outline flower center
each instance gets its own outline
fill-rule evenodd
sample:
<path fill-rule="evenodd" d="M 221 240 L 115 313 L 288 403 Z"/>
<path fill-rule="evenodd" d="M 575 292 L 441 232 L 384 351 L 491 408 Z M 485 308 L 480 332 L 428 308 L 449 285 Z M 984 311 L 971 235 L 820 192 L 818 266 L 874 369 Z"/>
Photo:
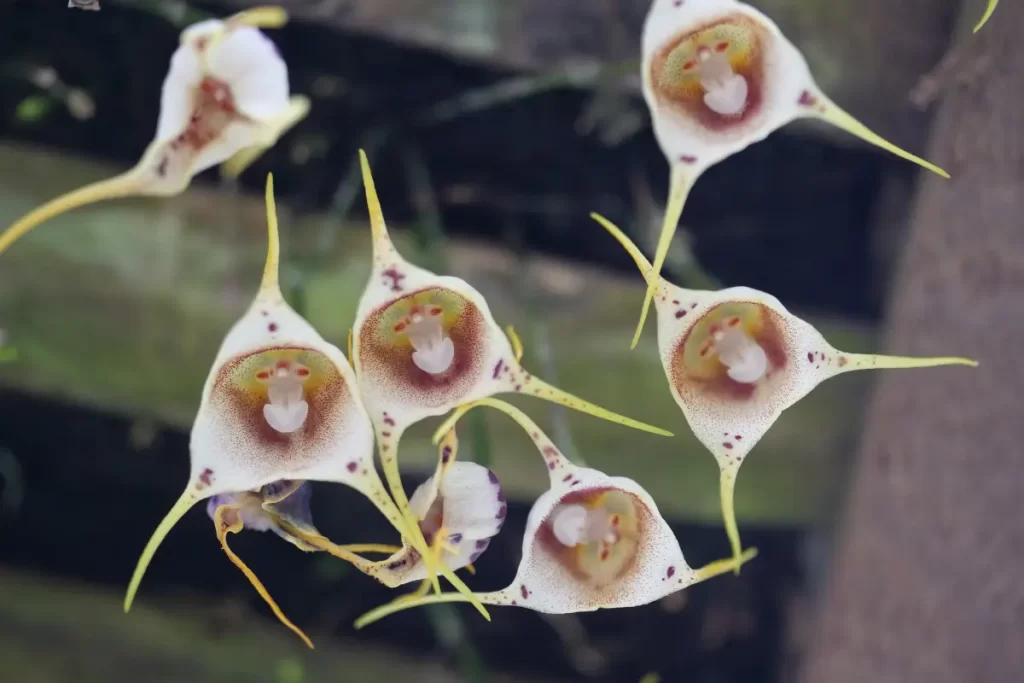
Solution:
<path fill-rule="evenodd" d="M 756 382 L 764 376 L 768 367 L 767 355 L 764 350 L 755 340 L 737 326 L 726 330 L 720 329 L 714 329 L 711 334 L 712 345 L 721 363 L 726 366 L 728 376 L 737 382 L 751 384 Z"/>
<path fill-rule="evenodd" d="M 455 350 L 452 339 L 446 335 L 442 322 L 444 310 L 438 306 L 433 306 L 426 309 L 416 308 L 393 328 L 396 333 L 407 336 L 414 349 L 412 360 L 419 369 L 431 374 L 442 374 L 450 368 L 454 359 Z"/>
<path fill-rule="evenodd" d="M 268 369 L 257 373 L 257 378 L 268 384 L 268 401 L 263 407 L 263 414 L 268 424 L 278 432 L 287 433 L 295 431 L 304 424 L 308 415 L 309 404 L 303 399 L 304 385 L 309 376 L 309 369 L 283 360 Z"/>
<path fill-rule="evenodd" d="M 724 115 L 735 115 L 741 113 L 747 103 L 748 83 L 743 76 L 734 72 L 725 53 L 715 52 L 706 47 L 700 47 L 697 56 L 697 67 L 700 78 L 700 85 L 705 91 L 703 101 L 714 112 Z"/>
<path fill-rule="evenodd" d="M 220 136 L 231 121 L 239 116 L 235 105 L 230 84 L 207 75 L 200 83 L 193 93 L 193 106 L 188 127 L 176 141 L 198 151 Z"/>
<path fill-rule="evenodd" d="M 594 543 L 613 545 L 620 539 L 620 515 L 608 512 L 603 506 L 591 509 L 579 504 L 570 504 L 557 506 L 551 516 L 551 527 L 555 537 L 562 544 L 569 547 Z"/>

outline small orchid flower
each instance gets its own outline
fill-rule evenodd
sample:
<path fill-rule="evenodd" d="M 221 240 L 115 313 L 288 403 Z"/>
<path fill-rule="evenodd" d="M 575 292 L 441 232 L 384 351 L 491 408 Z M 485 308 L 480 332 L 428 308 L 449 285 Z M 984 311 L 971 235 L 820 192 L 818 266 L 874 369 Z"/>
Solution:
<path fill-rule="evenodd" d="M 654 259 L 653 274 L 656 282 L 665 260 L 687 196 L 700 175 L 711 166 L 761 140 L 785 124 L 802 117 L 819 118 L 892 153 L 948 178 L 947 172 L 881 138 L 835 104 L 816 85 L 803 55 L 762 12 L 736 0 L 654 0 L 646 19 L 642 40 L 642 77 L 644 98 L 650 110 L 655 136 L 670 165 L 670 190 L 661 234 Z M 631 346 L 636 347 L 655 291 L 649 286 Z"/>
<path fill-rule="evenodd" d="M 502 392 L 524 393 L 551 401 L 627 426 L 664 435 L 670 433 L 603 409 L 543 382 L 522 368 L 508 339 L 494 320 L 483 296 L 466 282 L 451 276 L 440 276 L 407 262 L 396 250 L 389 237 L 365 152 L 359 151 L 372 230 L 373 264 L 368 284 L 359 304 L 351 347 L 361 394 L 375 427 L 380 459 L 394 499 L 406 517 L 413 548 L 430 563 L 434 562 L 401 485 L 397 456 L 399 440 L 405 429 L 424 418 L 442 414 L 463 403 Z M 442 572 L 451 580 L 453 575 L 443 566 L 430 566 L 431 573 Z"/>
<path fill-rule="evenodd" d="M 145 570 L 166 534 L 196 502 L 213 498 L 214 511 L 223 510 L 217 528 L 224 533 L 268 524 L 264 516 L 247 517 L 255 502 L 277 504 L 272 529 L 305 550 L 300 538 L 316 533 L 309 523 L 302 496 L 293 499 L 297 507 L 288 512 L 288 486 L 279 483 L 315 480 L 347 484 L 367 496 L 401 533 L 405 532 L 404 522 L 373 466 L 373 426 L 358 394 L 355 373 L 340 350 L 323 339 L 314 328 L 284 301 L 278 282 L 279 243 L 272 179 L 269 175 L 266 195 L 268 218 L 269 246 L 262 283 L 253 304 L 225 337 L 205 385 L 190 439 L 191 472 L 186 489 L 154 533 L 141 556 L 124 600 L 128 611 Z M 244 493 L 262 490 L 258 497 Z M 277 481 L 282 488 L 267 487 Z"/>
<path fill-rule="evenodd" d="M 919 358 L 849 353 L 835 349 L 811 325 L 789 312 L 774 296 L 744 286 L 714 291 L 686 290 L 655 276 L 651 266 L 635 244 L 613 224 L 597 214 L 591 214 L 628 252 L 655 293 L 660 355 L 672 394 L 697 438 L 713 453 L 720 467 L 721 505 L 734 556 L 739 556 L 740 542 L 732 501 L 737 473 L 745 457 L 785 409 L 797 402 L 824 380 L 849 371 L 891 368 L 918 368 L 951 365 L 977 366 L 977 361 L 956 357 Z"/>
<path fill-rule="evenodd" d="M 259 579 L 230 548 L 227 541 L 227 533 L 238 533 L 245 529 L 259 531 L 272 530 L 280 536 L 305 551 L 317 550 L 283 529 L 282 523 L 286 520 L 291 526 L 305 529 L 309 533 L 317 533 L 312 523 L 309 505 L 311 490 L 307 482 L 295 481 L 279 481 L 270 484 L 255 492 L 248 491 L 218 494 L 207 499 L 207 512 L 214 523 L 218 539 L 226 555 L 245 575 L 279 620 L 300 637 L 312 649 L 312 643 L 306 634 L 286 617 Z"/>
<path fill-rule="evenodd" d="M 571 464 L 529 417 L 511 405 L 490 397 L 460 406 L 438 431 L 439 435 L 451 427 L 474 406 L 485 405 L 501 410 L 517 421 L 531 437 L 544 458 L 551 486 L 535 503 L 528 517 L 521 560 L 514 583 L 499 591 L 473 594 L 483 604 L 521 607 L 547 613 L 560 614 L 644 605 L 694 584 L 735 569 L 756 555 L 756 550 L 747 550 L 740 558 L 717 561 L 699 569 L 689 567 L 672 532 L 650 495 L 632 480 Z M 468 601 L 467 597 L 456 592 L 394 601 L 368 613 L 356 621 L 357 629 L 400 610 L 431 604 Z"/>
<path fill-rule="evenodd" d="M 27 232 L 46 220 L 80 206 L 107 199 L 128 196 L 173 196 L 185 190 L 194 175 L 223 162 L 226 175 L 237 175 L 263 151 L 273 145 L 282 134 L 304 118 L 309 108 L 309 99 L 298 95 L 289 99 L 288 69 L 274 46 L 256 27 L 281 27 L 288 19 L 283 9 L 267 7 L 242 12 L 227 19 L 202 21 L 187 28 L 181 33 L 181 44 L 171 58 L 170 68 L 163 85 L 156 136 L 137 165 L 125 174 L 78 189 L 48 202 L 12 224 L 0 237 L 0 254 Z"/>
<path fill-rule="evenodd" d="M 417 488 L 410 499 L 410 506 L 417 519 L 417 527 L 428 549 L 426 555 L 415 549 L 406 534 L 403 546 L 398 548 L 381 545 L 358 545 L 338 546 L 315 531 L 285 522 L 281 522 L 282 529 L 308 547 L 325 551 L 350 563 L 359 570 L 392 588 L 414 581 L 423 580 L 417 592 L 399 597 L 397 602 L 424 595 L 436 581 L 438 571 L 444 574 L 471 603 L 489 620 L 489 614 L 460 579 L 454 578 L 454 572 L 465 567 L 470 569 L 503 525 L 507 510 L 505 499 L 498 479 L 489 469 L 471 462 L 456 462 L 458 443 L 453 427 L 441 440 L 436 473 Z M 374 563 L 359 556 L 358 552 L 391 552 L 391 557 Z"/>
<path fill-rule="evenodd" d="M 973 29 L 973 32 L 978 32 L 987 22 L 991 17 L 997 7 L 999 0 L 988 0 L 986 9 L 982 17 Z"/>

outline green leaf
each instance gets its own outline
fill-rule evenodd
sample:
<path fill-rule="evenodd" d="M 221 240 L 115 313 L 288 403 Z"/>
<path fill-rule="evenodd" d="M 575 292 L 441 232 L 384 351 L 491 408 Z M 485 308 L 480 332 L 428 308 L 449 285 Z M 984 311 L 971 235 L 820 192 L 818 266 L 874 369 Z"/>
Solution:
<path fill-rule="evenodd" d="M 33 122 L 41 119 L 48 114 L 53 104 L 53 100 L 47 95 L 38 94 L 27 97 L 19 103 L 15 111 L 15 116 L 17 120 L 27 122 Z"/>

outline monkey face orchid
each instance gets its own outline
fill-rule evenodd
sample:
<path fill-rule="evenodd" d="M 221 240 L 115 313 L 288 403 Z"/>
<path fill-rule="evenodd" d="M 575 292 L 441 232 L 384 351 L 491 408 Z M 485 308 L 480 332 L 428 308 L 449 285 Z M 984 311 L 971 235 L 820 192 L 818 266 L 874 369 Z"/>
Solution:
<path fill-rule="evenodd" d="M 190 439 L 191 474 L 186 489 L 144 549 L 126 595 L 125 610 L 129 608 L 147 566 L 160 543 L 173 526 L 197 501 L 216 498 L 215 509 L 224 510 L 218 523 L 230 531 L 243 527 L 253 502 L 287 503 L 288 485 L 264 489 L 258 497 L 247 494 L 279 481 L 319 480 L 347 484 L 367 496 L 401 533 L 405 525 L 373 466 L 373 428 L 357 392 L 353 370 L 340 350 L 327 342 L 284 301 L 278 283 L 279 244 L 271 178 L 267 180 L 269 249 L 261 287 L 252 305 L 225 337 L 208 377 Z M 311 531 L 304 524 L 294 524 L 279 506 L 273 522 L 292 540 Z M 303 522 L 304 513 L 294 518 Z"/>
<path fill-rule="evenodd" d="M 309 103 L 304 96 L 289 97 L 288 70 L 272 42 L 255 27 L 281 27 L 288 18 L 280 8 L 260 8 L 237 14 L 224 21 L 209 19 L 184 30 L 163 85 L 156 136 L 135 168 L 119 176 L 87 186 L 53 200 L 29 213 L 0 234 L 0 254 L 35 226 L 66 211 L 101 200 L 132 195 L 169 196 L 182 192 L 197 173 L 225 161 L 224 173 L 235 176 L 308 113 Z"/>
<path fill-rule="evenodd" d="M 373 264 L 369 282 L 359 304 L 352 343 L 352 355 L 362 398 L 375 425 L 380 459 L 395 501 L 406 516 L 414 549 L 423 556 L 430 556 L 400 482 L 397 455 L 399 441 L 404 429 L 424 418 L 441 414 L 469 401 L 503 392 L 531 394 L 626 426 L 667 435 L 664 431 L 611 412 L 562 391 L 531 375 L 521 367 L 510 343 L 493 318 L 482 295 L 462 279 L 438 275 L 407 262 L 397 252 L 389 238 L 366 156 L 361 150 L 360 155 L 372 229 Z"/>
<path fill-rule="evenodd" d="M 737 0 L 654 0 L 645 23 L 642 41 L 643 62 L 642 75 L 644 97 L 650 110 L 655 136 L 671 167 L 670 190 L 662 230 L 654 259 L 653 276 L 657 282 L 690 189 L 705 170 L 799 117 L 820 118 L 892 153 L 948 178 L 944 170 L 899 148 L 879 136 L 837 106 L 816 86 L 804 57 L 767 16 Z M 632 344 L 635 349 L 655 291 L 649 286 Z"/>
<path fill-rule="evenodd" d="M 660 354 L 672 394 L 697 438 L 713 453 L 720 467 L 721 501 L 726 526 L 735 556 L 739 556 L 740 544 L 733 504 L 733 495 L 737 473 L 745 457 L 783 411 L 803 397 L 825 379 L 850 371 L 889 368 L 917 368 L 947 365 L 978 365 L 974 360 L 954 357 L 918 358 L 849 353 L 835 349 L 811 325 L 789 312 L 774 296 L 746 287 L 734 287 L 714 292 L 682 289 L 654 275 L 650 264 L 635 245 L 616 226 L 597 214 L 590 214 L 629 252 L 654 292 Z"/>
<path fill-rule="evenodd" d="M 696 583 L 734 569 L 755 556 L 756 550 L 748 550 L 741 558 L 718 561 L 696 570 L 687 565 L 678 543 L 649 494 L 634 481 L 570 464 L 541 430 L 524 413 L 504 402 L 487 398 L 459 407 L 437 433 L 447 430 L 470 409 L 478 405 L 492 406 L 511 416 L 528 432 L 544 459 L 550 480 L 550 489 L 537 500 L 528 517 L 522 559 L 515 579 L 509 587 L 495 592 L 473 594 L 483 604 L 523 607 L 541 612 L 560 614 L 644 605 Z M 444 602 L 466 602 L 466 595 L 447 593 L 439 595 L 400 599 L 369 612 L 356 622 L 357 629 L 402 609 Z"/>

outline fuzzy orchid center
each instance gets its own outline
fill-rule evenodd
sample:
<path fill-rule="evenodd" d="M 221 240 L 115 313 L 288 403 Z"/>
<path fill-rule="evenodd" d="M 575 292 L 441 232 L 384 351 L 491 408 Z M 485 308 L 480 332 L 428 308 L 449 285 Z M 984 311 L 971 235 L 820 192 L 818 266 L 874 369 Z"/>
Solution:
<path fill-rule="evenodd" d="M 728 376 L 737 382 L 749 384 L 755 383 L 764 376 L 768 368 L 768 359 L 765 351 L 755 340 L 739 327 L 735 326 L 727 329 L 715 329 L 711 335 L 714 349 L 721 363 L 726 366 Z"/>
<path fill-rule="evenodd" d="M 281 361 L 268 370 L 262 371 L 256 376 L 268 385 L 268 401 L 263 407 L 264 418 L 271 427 L 280 433 L 291 433 L 303 426 L 308 415 L 309 405 L 303 398 L 304 384 L 309 376 L 309 369 L 298 365 Z"/>
<path fill-rule="evenodd" d="M 701 86 L 705 91 L 703 101 L 714 112 L 724 115 L 736 115 L 741 113 L 746 105 L 748 93 L 748 83 L 743 76 L 734 72 L 726 55 L 721 52 L 714 52 L 706 47 L 700 47 L 697 56 L 697 66 Z"/>
<path fill-rule="evenodd" d="M 444 310 L 437 305 L 426 309 L 418 307 L 394 327 L 395 331 L 408 337 L 413 349 L 412 360 L 419 369 L 431 374 L 441 374 L 447 371 L 453 363 L 455 352 L 453 341 L 446 333 L 442 324 Z"/>
<path fill-rule="evenodd" d="M 594 543 L 615 544 L 620 539 L 620 515 L 608 512 L 603 506 L 591 509 L 579 504 L 559 505 L 551 514 L 551 525 L 555 538 L 562 544 L 569 547 Z"/>
<path fill-rule="evenodd" d="M 193 104 L 188 126 L 176 142 L 198 150 L 203 148 L 219 137 L 230 122 L 239 117 L 230 85 L 226 82 L 210 76 L 205 76 L 192 93 Z"/>

